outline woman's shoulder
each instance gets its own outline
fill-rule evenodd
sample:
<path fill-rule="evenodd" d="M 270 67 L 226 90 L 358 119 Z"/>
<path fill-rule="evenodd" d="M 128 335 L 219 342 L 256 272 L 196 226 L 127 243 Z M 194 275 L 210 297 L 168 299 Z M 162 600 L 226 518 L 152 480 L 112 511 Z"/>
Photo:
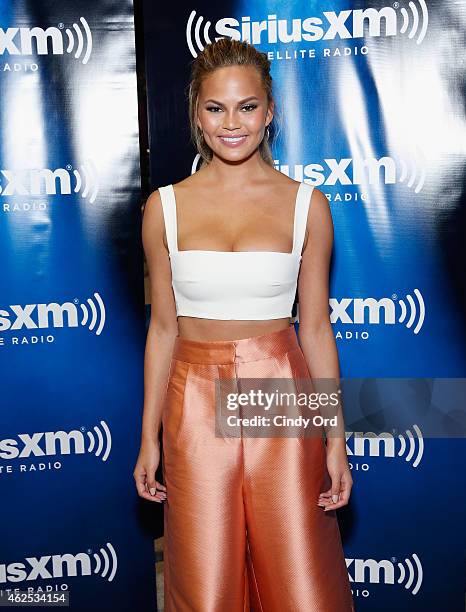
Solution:
<path fill-rule="evenodd" d="M 173 183 L 173 187 L 177 192 L 181 193 L 185 191 L 195 190 L 197 189 L 201 190 L 210 187 L 209 176 L 205 174 L 203 170 L 201 169 L 189 175 L 177 182 Z"/>

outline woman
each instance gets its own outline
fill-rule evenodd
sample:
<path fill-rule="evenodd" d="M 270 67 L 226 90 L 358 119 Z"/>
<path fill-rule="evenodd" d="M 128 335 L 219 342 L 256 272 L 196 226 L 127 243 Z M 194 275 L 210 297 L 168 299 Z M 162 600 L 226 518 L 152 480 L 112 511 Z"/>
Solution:
<path fill-rule="evenodd" d="M 348 503 L 352 483 L 344 437 L 299 436 L 216 436 L 216 380 L 221 378 L 234 383 L 246 378 L 283 379 L 338 378 L 338 357 L 328 313 L 328 271 L 334 231 L 327 199 L 322 193 L 275 170 L 267 139 L 274 112 L 269 60 L 248 43 L 223 38 L 207 46 L 193 63 L 189 94 L 191 127 L 195 144 L 203 160 L 201 169 L 181 182 L 160 188 L 148 197 L 143 222 L 143 241 L 150 274 L 152 313 L 145 355 L 145 392 L 141 447 L 134 473 L 139 496 L 165 505 L 164 570 L 165 611 L 238 612 L 249 610 L 268 612 L 346 612 L 354 609 L 335 510 Z M 158 433 L 163 423 L 163 473 L 165 486 L 154 479 L 160 458 Z M 297 287 L 299 294 L 299 342 L 290 318 Z"/>

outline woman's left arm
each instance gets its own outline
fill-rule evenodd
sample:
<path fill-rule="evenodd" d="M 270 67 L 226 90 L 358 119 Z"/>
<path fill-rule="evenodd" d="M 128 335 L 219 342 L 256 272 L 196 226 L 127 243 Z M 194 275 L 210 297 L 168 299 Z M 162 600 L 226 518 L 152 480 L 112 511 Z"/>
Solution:
<path fill-rule="evenodd" d="M 337 349 L 329 312 L 329 271 L 334 239 L 334 229 L 328 198 L 319 190 L 314 188 L 308 215 L 306 237 L 298 283 L 299 309 L 299 319 L 298 338 L 312 378 L 317 381 L 314 386 L 317 390 L 319 379 L 327 379 L 336 392 L 340 387 L 340 370 Z M 336 509 L 348 503 L 353 482 L 347 459 L 344 420 L 340 397 L 338 408 L 332 415 L 337 417 L 338 427 L 323 426 L 327 433 L 327 466 L 332 482 L 330 489 L 321 493 L 318 502 L 326 510 Z M 329 385 L 323 385 L 327 392 Z"/>

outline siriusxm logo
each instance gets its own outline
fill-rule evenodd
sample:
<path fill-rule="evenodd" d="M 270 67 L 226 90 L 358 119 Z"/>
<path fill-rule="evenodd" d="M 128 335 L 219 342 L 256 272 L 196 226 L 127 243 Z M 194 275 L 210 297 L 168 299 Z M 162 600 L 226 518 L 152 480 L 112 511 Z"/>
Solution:
<path fill-rule="evenodd" d="M 66 28 L 62 22 L 57 27 L 53 26 L 44 29 L 40 27 L 11 27 L 6 29 L 0 28 L 0 55 L 19 56 L 46 55 L 50 53 L 54 55 L 73 54 L 74 59 L 80 59 L 84 65 L 89 61 L 92 50 L 92 33 L 87 21 L 81 16 L 78 23 L 73 23 L 72 28 Z"/>
<path fill-rule="evenodd" d="M 82 454 L 87 453 L 100 457 L 102 461 L 106 461 L 110 453 L 112 440 L 110 430 L 105 421 L 100 421 L 99 426 L 95 425 L 92 431 L 84 429 L 78 430 L 32 433 L 34 434 L 18 434 L 13 438 L 0 439 L 0 459 L 9 460 L 20 458 L 40 457 L 58 455 Z"/>
<path fill-rule="evenodd" d="M 401 159 L 396 159 L 389 156 L 384 156 L 380 158 L 331 158 L 323 159 L 324 163 L 296 164 L 291 167 L 287 163 L 283 164 L 278 158 L 274 160 L 275 168 L 284 174 L 302 182 L 306 182 L 316 187 L 323 186 L 353 186 L 378 185 L 382 183 L 387 185 L 401 183 L 418 193 L 423 189 L 426 177 L 425 167 L 419 169 L 414 162 Z M 192 175 L 198 168 L 201 158 L 198 153 L 193 160 L 191 171 Z"/>
<path fill-rule="evenodd" d="M 28 557 L 24 560 L 7 564 L 0 563 L 0 584 L 40 580 L 76 576 L 89 576 L 93 574 L 101 576 L 111 582 L 116 574 L 118 562 L 116 552 L 112 544 L 107 542 L 104 547 L 100 548 L 97 553 L 90 551 L 73 554 L 69 553 L 46 555 L 39 558 L 35 557 Z"/>
<path fill-rule="evenodd" d="M 372 298 L 344 298 L 340 299 L 330 298 L 329 303 L 332 310 L 330 317 L 332 323 L 359 325 L 365 324 L 376 325 L 381 324 L 381 316 L 383 312 L 383 324 L 388 325 L 403 324 L 409 329 L 413 328 L 413 333 L 417 335 L 422 327 L 425 316 L 425 305 L 422 295 L 418 289 L 413 289 L 417 303 L 409 293 L 406 297 L 406 301 L 395 296 L 378 299 Z"/>
<path fill-rule="evenodd" d="M 24 171 L 0 170 L 0 196 L 6 197 L 11 196 L 20 196 L 61 195 L 68 195 L 72 193 L 80 193 L 82 198 L 87 198 L 91 203 L 95 202 L 99 187 L 98 175 L 95 164 L 89 159 L 77 169 L 68 164 L 66 168 L 48 169 L 29 169 Z"/>
<path fill-rule="evenodd" d="M 351 583 L 390 584 L 401 584 L 414 595 L 418 593 L 421 587 L 423 579 L 423 569 L 418 554 L 412 553 L 412 560 L 406 557 L 403 562 L 397 562 L 396 559 L 384 559 L 377 561 L 373 559 L 351 559 L 346 558 L 346 565 L 349 570 L 348 574 Z"/>
<path fill-rule="evenodd" d="M 66 312 L 66 327 L 73 327 L 84 326 L 97 335 L 101 335 L 105 322 L 105 307 L 101 296 L 95 292 L 93 298 L 88 298 L 85 303 L 81 303 L 76 299 L 72 302 L 43 304 L 13 305 L 8 306 L 11 312 L 0 309 L 0 332 L 11 330 L 13 331 L 25 328 L 29 330 L 34 329 L 41 329 L 53 327 L 58 328 L 65 327 L 64 316 Z"/>
<path fill-rule="evenodd" d="M 222 18 L 213 24 L 202 16 L 197 16 L 194 9 L 190 14 L 186 28 L 186 38 L 189 49 L 194 58 L 208 44 L 221 37 L 228 37 L 238 40 L 246 40 L 255 45 L 266 44 L 311 42 L 336 40 L 361 39 L 365 37 L 381 37 L 383 28 L 386 36 L 406 35 L 411 39 L 417 36 L 416 41 L 419 45 L 425 38 L 428 26 L 428 10 L 425 0 L 409 1 L 409 11 L 398 3 L 378 9 L 372 8 L 336 11 L 324 11 L 321 16 L 307 16 L 303 18 L 281 19 L 275 14 L 267 15 L 266 19 L 253 22 L 249 16 L 243 16 L 238 19 L 231 17 Z"/>
<path fill-rule="evenodd" d="M 399 434 L 396 436 L 388 432 L 383 432 L 377 435 L 373 432 L 345 432 L 346 438 L 346 447 L 348 456 L 353 457 L 380 456 L 394 458 L 395 456 L 404 458 L 406 462 L 412 463 L 412 467 L 417 467 L 422 459 L 424 449 L 424 445 L 422 433 L 418 426 L 414 423 L 413 427 L 414 433 L 407 429 L 405 434 Z"/>
<path fill-rule="evenodd" d="M 380 158 L 352 158 L 334 159 L 330 158 L 324 160 L 325 165 L 316 163 L 294 166 L 294 176 L 295 180 L 305 181 L 314 186 L 318 187 L 322 185 L 329 186 L 341 185 L 346 186 L 355 185 L 359 186 L 370 185 L 404 183 L 416 193 L 420 192 L 424 186 L 426 175 L 424 167 L 418 170 L 414 163 L 403 160 L 396 160 L 388 155 Z M 276 169 L 290 177 L 290 165 L 280 164 L 279 160 L 274 160 Z"/>

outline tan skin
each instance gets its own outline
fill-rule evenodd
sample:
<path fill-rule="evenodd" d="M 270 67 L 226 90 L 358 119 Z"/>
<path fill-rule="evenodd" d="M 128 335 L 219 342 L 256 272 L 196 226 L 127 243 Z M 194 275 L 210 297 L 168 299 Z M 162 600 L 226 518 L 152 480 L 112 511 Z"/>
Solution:
<path fill-rule="evenodd" d="M 177 204 L 178 250 L 252 251 L 257 250 L 291 252 L 295 197 L 299 184 L 263 161 L 258 148 L 273 117 L 274 104 L 268 101 L 258 72 L 254 67 L 235 66 L 217 69 L 203 80 L 198 100 L 197 121 L 213 154 L 212 163 L 174 185 Z M 160 195 L 156 191 L 149 196 L 144 212 L 142 237 L 151 283 L 151 318 L 146 344 L 144 372 L 144 406 L 140 452 L 133 474 L 141 498 L 160 503 L 166 499 L 166 488 L 154 478 L 160 461 L 159 434 L 164 398 L 175 337 L 208 341 L 241 339 L 289 328 L 290 318 L 267 320 L 211 320 L 177 315 L 171 283 L 171 273 Z M 318 189 L 314 189 L 308 217 L 298 281 L 299 309 L 299 341 L 312 377 L 339 380 L 339 366 L 336 344 L 329 317 L 329 267 L 333 241 L 333 226 L 328 199 Z M 344 436 L 327 438 L 327 466 L 332 486 L 320 494 L 316 502 L 325 511 L 340 508 L 348 503 L 352 486 Z M 245 135 L 244 143 L 235 148 L 228 147 L 220 137 Z M 340 410 L 339 417 L 344 429 L 343 416 Z"/>

